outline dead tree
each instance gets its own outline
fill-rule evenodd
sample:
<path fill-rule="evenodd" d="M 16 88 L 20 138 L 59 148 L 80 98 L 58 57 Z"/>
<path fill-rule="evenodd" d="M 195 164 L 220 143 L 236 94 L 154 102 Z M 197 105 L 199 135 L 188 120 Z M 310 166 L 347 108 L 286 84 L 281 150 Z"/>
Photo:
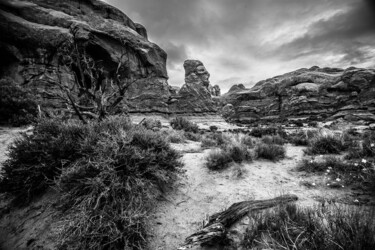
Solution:
<path fill-rule="evenodd" d="M 223 212 L 216 213 L 210 216 L 208 223 L 204 225 L 202 229 L 186 238 L 184 244 L 178 249 L 187 249 L 193 247 L 193 246 L 211 242 L 214 240 L 220 240 L 224 239 L 229 228 L 235 223 L 250 213 L 270 208 L 298 200 L 298 197 L 294 195 L 285 195 L 267 200 L 262 200 L 246 201 L 235 203 Z"/>
<path fill-rule="evenodd" d="M 57 95 L 63 102 L 70 106 L 82 122 L 86 123 L 86 117 L 94 118 L 100 121 L 113 112 L 124 99 L 127 92 L 131 85 L 135 83 L 138 79 L 132 75 L 130 68 L 130 53 L 131 49 L 127 41 L 121 40 L 121 48 L 120 55 L 117 59 L 116 65 L 112 70 L 108 71 L 104 66 L 104 62 L 100 60 L 96 60 L 87 52 L 87 41 L 81 41 L 75 38 L 72 41 L 67 41 L 61 45 L 57 51 L 59 60 L 57 77 L 59 81 L 55 82 L 62 91 L 63 95 Z M 68 86 L 61 78 L 60 70 L 71 72 L 74 77 L 74 86 Z M 75 34 L 74 29 L 71 33 Z"/>

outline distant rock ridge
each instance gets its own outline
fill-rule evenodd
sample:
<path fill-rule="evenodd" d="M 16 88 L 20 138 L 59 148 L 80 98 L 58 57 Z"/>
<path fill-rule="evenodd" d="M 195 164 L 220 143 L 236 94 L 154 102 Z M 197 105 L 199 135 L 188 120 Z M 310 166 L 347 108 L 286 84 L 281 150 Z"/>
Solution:
<path fill-rule="evenodd" d="M 341 118 L 347 121 L 361 121 L 365 123 L 375 123 L 375 69 L 363 69 L 351 67 L 347 69 L 331 68 L 321 68 L 315 66 L 308 69 L 305 68 L 258 82 L 253 88 L 246 89 L 241 86 L 233 86 L 227 94 L 223 95 L 222 103 L 232 105 L 224 107 L 226 115 L 230 106 L 232 110 L 228 119 L 242 123 L 250 123 L 262 121 L 275 121 L 279 119 L 292 118 L 301 118 L 315 120 L 340 119 Z"/>

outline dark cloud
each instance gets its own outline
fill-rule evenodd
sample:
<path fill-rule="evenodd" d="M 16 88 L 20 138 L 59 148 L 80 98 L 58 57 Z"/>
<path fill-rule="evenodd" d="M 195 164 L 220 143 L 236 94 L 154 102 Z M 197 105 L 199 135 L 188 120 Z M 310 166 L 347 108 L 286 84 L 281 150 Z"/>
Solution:
<path fill-rule="evenodd" d="M 176 69 L 177 65 L 182 65 L 185 59 L 186 60 L 188 56 L 187 55 L 186 46 L 182 44 L 178 45 L 175 44 L 171 42 L 164 42 L 166 43 L 161 43 L 160 46 L 166 51 L 168 56 L 167 61 L 168 67 L 170 67 L 172 69 Z"/>
<path fill-rule="evenodd" d="M 361 66 L 369 66 L 375 54 L 375 0 L 227 0 L 105 0 L 119 8 L 135 21 L 141 23 L 147 28 L 150 40 L 160 45 L 168 54 L 168 68 L 171 84 L 182 84 L 184 74 L 182 64 L 185 59 L 200 59 L 211 73 L 211 83 L 219 82 L 224 79 L 238 79 L 246 83 L 250 79 L 256 81 L 302 67 L 309 67 L 313 65 L 344 67 L 348 65 Z"/>

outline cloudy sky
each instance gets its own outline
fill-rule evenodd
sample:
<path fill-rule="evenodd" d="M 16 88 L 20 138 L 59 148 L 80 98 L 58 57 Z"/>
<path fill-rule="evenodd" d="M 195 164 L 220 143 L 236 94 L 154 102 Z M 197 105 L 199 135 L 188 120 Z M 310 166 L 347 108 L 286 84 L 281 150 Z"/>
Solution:
<path fill-rule="evenodd" d="M 168 71 L 170 84 L 180 86 L 184 81 L 183 61 L 187 59 L 197 59 L 202 61 L 211 75 L 210 80 L 212 84 L 219 84 L 224 92 L 235 83 L 243 82 L 250 84 L 267 78 L 303 67 L 319 66 L 342 67 L 354 66 L 361 67 L 375 67 L 375 0 L 105 0 L 109 3 L 119 8 L 134 21 L 143 24 L 148 31 L 149 40 L 156 43 L 168 53 Z"/>

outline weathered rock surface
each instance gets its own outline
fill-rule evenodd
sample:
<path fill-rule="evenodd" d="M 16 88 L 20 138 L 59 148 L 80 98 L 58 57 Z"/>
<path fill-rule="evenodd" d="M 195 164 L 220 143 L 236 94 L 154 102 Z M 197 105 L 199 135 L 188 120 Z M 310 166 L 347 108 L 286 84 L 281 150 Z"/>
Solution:
<path fill-rule="evenodd" d="M 347 69 L 327 68 L 320 68 L 316 66 L 309 69 L 302 69 L 259 82 L 250 89 L 246 89 L 241 86 L 234 86 L 229 93 L 225 94 L 222 101 L 233 105 L 234 112 L 229 118 L 242 123 L 249 123 L 261 120 L 274 120 L 280 118 L 309 118 L 313 120 L 320 119 L 322 120 L 342 118 L 349 121 L 362 121 L 370 123 L 375 121 L 375 70 L 371 69 L 361 69 L 352 67 Z"/>
<path fill-rule="evenodd" d="M 128 92 L 128 100 L 124 105 L 130 111 L 150 112 L 148 111 L 168 112 L 168 101 L 171 94 L 167 79 L 166 63 L 167 55 L 160 47 L 148 41 L 146 29 L 141 25 L 135 23 L 119 10 L 99 0 L 89 0 L 83 1 L 75 0 L 67 1 L 33 0 L 22 1 L 16 0 L 0 1 L 0 49 L 1 53 L 0 62 L 0 77 L 8 76 L 14 79 L 20 84 L 33 87 L 39 95 L 51 100 L 49 105 L 64 105 L 57 102 L 50 94 L 59 94 L 59 90 L 53 83 L 60 80 L 72 87 L 75 77 L 74 72 L 66 67 L 61 67 L 57 53 L 61 45 L 78 41 L 84 47 L 87 54 L 95 60 L 102 62 L 106 82 L 111 83 L 120 61 L 123 66 L 118 72 L 121 80 L 126 81 L 129 76 L 133 79 L 138 79 L 131 86 Z"/>
<path fill-rule="evenodd" d="M 197 60 L 187 60 L 184 62 L 185 76 L 185 83 L 178 92 L 177 96 L 175 96 L 175 102 L 171 105 L 171 109 L 175 111 L 175 113 L 213 113 L 217 112 L 217 106 L 212 98 L 213 94 L 220 94 L 220 87 L 211 87 L 209 80 L 210 75 L 204 66 L 203 63 Z"/>

